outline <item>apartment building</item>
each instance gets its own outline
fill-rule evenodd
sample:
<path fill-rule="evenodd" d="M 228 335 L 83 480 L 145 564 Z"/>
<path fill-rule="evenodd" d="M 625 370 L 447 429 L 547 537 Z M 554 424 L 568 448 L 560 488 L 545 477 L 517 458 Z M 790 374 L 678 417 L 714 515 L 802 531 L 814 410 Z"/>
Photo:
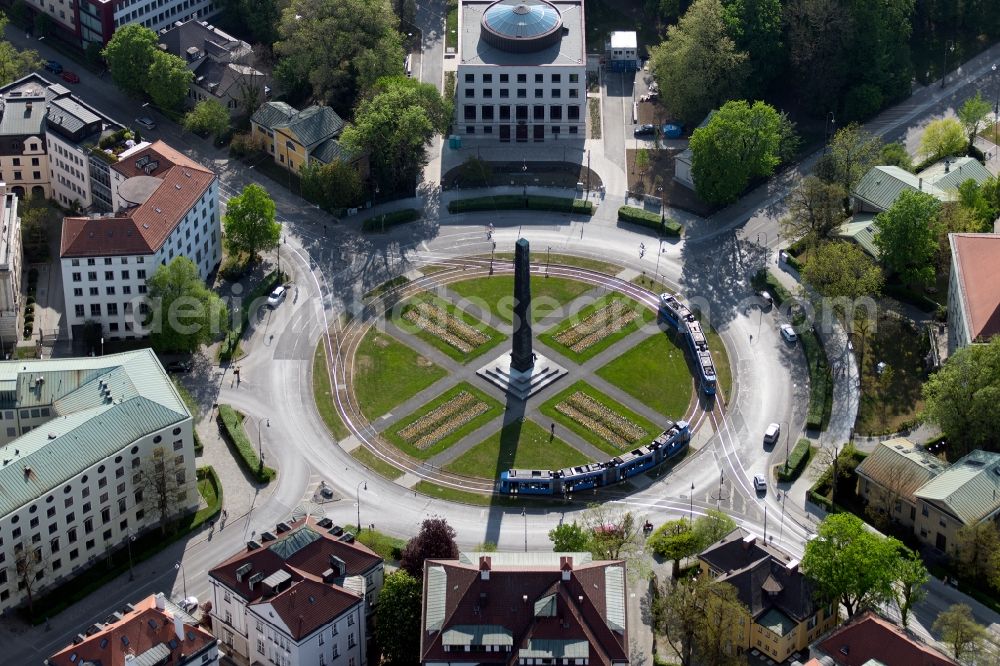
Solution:
<path fill-rule="evenodd" d="M 813 643 L 810 650 L 812 657 L 804 666 L 958 666 L 957 662 L 926 643 L 914 633 L 884 618 L 872 611 L 865 611 L 857 614 L 850 620 Z"/>
<path fill-rule="evenodd" d="M 1000 332 L 1000 233 L 950 233 L 949 238 L 951 257 L 948 302 L 948 321 L 949 351 L 951 352 L 974 343 L 985 343 Z"/>
<path fill-rule="evenodd" d="M 461 553 L 458 560 L 426 560 L 424 564 L 421 640 L 419 663 L 425 666 L 460 664 L 499 665 L 526 664 L 627 666 L 630 662 L 626 602 L 626 567 L 623 560 L 593 561 L 590 553 L 526 552 Z"/>
<path fill-rule="evenodd" d="M 251 135 L 256 144 L 271 155 L 276 164 L 296 173 L 313 162 L 324 164 L 339 160 L 349 163 L 361 163 L 356 165 L 363 177 L 366 176 L 367 160 L 350 152 L 340 143 L 339 137 L 346 124 L 333 109 L 327 106 L 313 105 L 299 111 L 284 102 L 266 102 L 255 111 L 251 118 Z"/>
<path fill-rule="evenodd" d="M 210 570 L 212 630 L 231 657 L 244 664 L 269 663 L 284 665 L 306 664 L 364 666 L 367 662 L 367 644 L 370 634 L 369 624 L 383 583 L 383 561 L 380 557 L 329 520 L 306 516 L 278 525 L 273 532 L 267 531 L 247 544 L 247 548 Z"/>
<path fill-rule="evenodd" d="M 8 191 L 6 184 L 0 181 L 0 254 L 0 359 L 6 358 L 6 353 L 11 353 L 18 339 L 17 320 L 21 305 L 20 293 L 22 261 L 21 227 L 18 215 L 18 197 L 13 193 Z"/>
<path fill-rule="evenodd" d="M 157 666 L 163 664 L 174 666 L 216 666 L 219 662 L 218 641 L 184 610 L 169 600 L 161 593 L 149 596 L 134 604 L 129 604 L 102 621 L 96 622 L 69 645 L 54 654 L 44 661 L 45 666 L 79 666 L 94 665 Z"/>
<path fill-rule="evenodd" d="M 574 138 L 582 144 L 586 134 L 586 61 L 583 0 L 499 0 L 495 1 L 463 0 L 459 6 L 459 36 L 455 125 L 459 134 L 508 142 L 540 142 Z"/>
<path fill-rule="evenodd" d="M 1000 453 L 976 450 L 961 458 L 916 491 L 917 509 L 914 532 L 921 541 L 953 556 L 957 554 L 959 545 L 958 532 L 962 527 L 974 525 L 987 520 L 996 521 L 1000 506 Z"/>
<path fill-rule="evenodd" d="M 733 642 L 738 655 L 756 650 L 776 662 L 781 663 L 806 649 L 814 639 L 837 625 L 838 609 L 835 604 L 821 605 L 815 600 L 811 583 L 799 569 L 799 561 L 781 549 L 765 542 L 741 528 L 737 529 L 704 550 L 698 557 L 701 571 L 714 579 L 734 585 L 739 599 L 749 610 L 749 619 L 745 627 L 733 627 Z"/>
<path fill-rule="evenodd" d="M 161 521 L 198 507 L 192 417 L 152 350 L 144 349 L 126 353 L 95 357 L 0 362 L 0 486 L 6 490 L 0 495 L 0 613 L 23 603 L 29 591 L 35 596 L 100 562 L 111 552 L 124 547 L 128 538 L 159 526 Z"/>
<path fill-rule="evenodd" d="M 158 140 L 152 145 L 141 144 L 122 153 L 110 167 L 110 189 L 114 214 L 64 218 L 60 252 L 66 313 L 71 337 L 89 320 L 99 322 L 109 339 L 144 337 L 152 326 L 167 325 L 161 312 L 148 326 L 143 323 L 150 307 L 146 300 L 146 281 L 161 264 L 167 264 L 177 256 L 186 256 L 195 263 L 202 279 L 206 279 L 221 260 L 221 221 L 218 203 L 218 185 L 216 174 Z"/>

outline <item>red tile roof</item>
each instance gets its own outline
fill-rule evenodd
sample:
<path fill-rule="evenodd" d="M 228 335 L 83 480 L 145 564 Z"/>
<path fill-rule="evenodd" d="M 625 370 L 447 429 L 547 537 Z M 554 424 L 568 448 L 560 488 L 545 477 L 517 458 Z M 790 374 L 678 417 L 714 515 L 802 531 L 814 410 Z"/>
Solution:
<path fill-rule="evenodd" d="M 133 605 L 135 609 L 124 614 L 123 618 L 86 637 L 84 641 L 75 645 L 70 645 L 51 656 L 46 662 L 52 666 L 79 666 L 83 663 L 99 663 L 103 666 L 124 666 L 127 653 L 138 656 L 160 644 L 170 650 L 171 664 L 182 664 L 181 657 L 190 657 L 217 641 L 210 633 L 195 625 L 188 623 L 183 624 L 184 639 L 177 640 L 173 612 L 168 609 L 161 610 L 156 608 L 156 596 L 152 595 Z"/>
<path fill-rule="evenodd" d="M 111 168 L 128 178 L 136 176 L 148 176 L 160 179 L 161 183 L 144 203 L 107 217 L 66 217 L 63 223 L 60 257 L 116 256 L 126 254 L 149 254 L 158 250 L 190 209 L 208 189 L 216 177 L 211 171 L 193 161 L 161 141 L 157 142 L 114 164 Z M 156 168 L 147 172 L 135 165 L 141 161 L 150 164 L 156 161 Z"/>
<path fill-rule="evenodd" d="M 922 642 L 912 634 L 872 612 L 868 611 L 855 617 L 818 642 L 816 646 L 839 666 L 861 666 L 873 658 L 886 666 L 957 666 L 956 662 Z"/>
<path fill-rule="evenodd" d="M 963 294 L 970 323 L 969 338 L 974 341 L 981 340 L 985 341 L 1000 332 L 1000 235 L 993 234 L 952 233 L 950 237 L 954 257 L 958 267 L 959 279 L 959 286 Z"/>
<path fill-rule="evenodd" d="M 364 603 L 364 598 L 337 586 L 309 579 L 305 579 L 270 598 L 250 605 L 255 608 L 270 605 L 288 628 L 293 639 L 298 641 L 324 626 L 353 607 Z M 364 609 L 360 614 L 363 622 Z"/>
<path fill-rule="evenodd" d="M 471 564 L 456 560 L 426 560 L 425 565 L 421 643 L 421 662 L 450 661 L 456 653 L 443 650 L 442 637 L 452 627 L 473 625 L 495 625 L 511 631 L 513 643 L 511 652 L 462 652 L 462 661 L 474 661 L 481 664 L 500 664 L 517 663 L 518 650 L 527 647 L 530 640 L 585 640 L 589 647 L 589 665 L 606 666 L 629 658 L 627 632 L 612 630 L 606 616 L 605 569 L 625 565 L 620 561 L 602 561 L 571 565 L 569 581 L 563 581 L 559 563 L 552 566 L 503 566 L 493 562 L 489 567 L 489 580 L 483 580 L 479 562 Z M 428 591 L 428 567 L 443 566 L 446 576 L 443 623 L 438 631 L 424 631 L 429 605 L 442 603 L 439 599 L 430 599 Z M 535 616 L 535 605 L 541 598 L 556 594 L 556 616 Z M 624 588 L 620 604 L 625 605 Z"/>

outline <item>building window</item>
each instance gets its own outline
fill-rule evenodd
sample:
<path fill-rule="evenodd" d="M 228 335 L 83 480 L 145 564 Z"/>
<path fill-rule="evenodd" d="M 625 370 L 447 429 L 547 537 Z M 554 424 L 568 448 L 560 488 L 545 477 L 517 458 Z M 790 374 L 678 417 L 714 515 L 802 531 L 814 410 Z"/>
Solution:
<path fill-rule="evenodd" d="M 544 75 L 541 73 L 536 73 L 534 77 L 534 81 L 537 83 L 542 83 L 544 79 Z"/>
<path fill-rule="evenodd" d="M 466 121 L 472 120 L 476 120 L 476 105 L 464 105 L 464 117 Z"/>
<path fill-rule="evenodd" d="M 579 90 L 576 88 L 570 88 L 568 92 L 569 97 L 572 98 L 578 98 L 579 96 Z"/>
<path fill-rule="evenodd" d="M 494 120 L 494 107 L 492 105 L 481 107 L 482 120 L 486 121 L 490 121 Z"/>
<path fill-rule="evenodd" d="M 536 99 L 540 99 L 544 97 L 544 90 L 540 88 L 536 88 L 535 90 L 534 88 L 534 98 Z"/>
<path fill-rule="evenodd" d="M 486 98 L 491 99 L 493 96 L 493 90 L 490 88 L 488 88 L 483 90 L 483 97 Z"/>
<path fill-rule="evenodd" d="M 73 272 L 72 275 L 72 280 L 75 282 L 80 282 L 81 280 L 81 273 L 79 272 Z"/>
<path fill-rule="evenodd" d="M 551 89 L 551 96 L 554 100 L 555 99 L 561 98 L 561 89 L 556 88 L 552 88 L 554 89 Z"/>
<path fill-rule="evenodd" d="M 549 114 L 550 120 L 557 121 L 562 120 L 562 106 L 558 105 L 551 105 L 549 108 Z"/>
<path fill-rule="evenodd" d="M 569 120 L 580 120 L 580 107 L 576 105 L 571 105 L 567 107 L 568 117 Z"/>
<path fill-rule="evenodd" d="M 507 88 L 500 88 L 499 91 L 499 97 L 502 98 L 509 98 L 509 89 Z"/>
<path fill-rule="evenodd" d="M 467 98 L 471 98 L 475 96 L 475 90 L 472 88 L 468 88 L 464 89 L 464 97 Z"/>
<path fill-rule="evenodd" d="M 518 88 L 517 91 L 517 98 L 522 99 L 526 98 L 527 96 L 527 92 L 525 88 Z"/>
<path fill-rule="evenodd" d="M 533 108 L 533 119 L 537 121 L 545 119 L 545 107 L 542 105 L 535 105 Z"/>
<path fill-rule="evenodd" d="M 474 83 L 475 79 L 473 73 L 466 73 L 465 76 L 465 82 L 468 83 Z"/>
<path fill-rule="evenodd" d="M 579 81 L 579 75 L 575 73 L 571 73 L 570 75 L 569 73 L 569 82 L 572 83 L 578 83 Z"/>

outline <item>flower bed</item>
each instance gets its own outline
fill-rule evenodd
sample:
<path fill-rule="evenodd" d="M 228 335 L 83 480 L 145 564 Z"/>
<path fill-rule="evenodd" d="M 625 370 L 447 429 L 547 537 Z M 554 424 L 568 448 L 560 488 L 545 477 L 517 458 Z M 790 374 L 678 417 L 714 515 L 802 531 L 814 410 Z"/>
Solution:
<path fill-rule="evenodd" d="M 403 319 L 417 326 L 423 330 L 441 339 L 451 346 L 464 353 L 468 353 L 477 347 L 488 342 L 490 338 L 485 334 L 439 306 L 425 301 L 418 301 L 403 313 Z"/>
<path fill-rule="evenodd" d="M 646 434 L 643 428 L 623 417 L 600 402 L 582 391 L 578 391 L 556 406 L 556 410 L 584 426 L 619 449 L 626 450 Z"/>
<path fill-rule="evenodd" d="M 447 402 L 396 432 L 404 440 L 419 450 L 425 450 L 479 416 L 489 409 L 489 405 L 467 391 L 462 391 Z"/>
<path fill-rule="evenodd" d="M 613 334 L 629 325 L 639 316 L 639 312 L 632 308 L 624 300 L 614 299 L 607 306 L 596 311 L 578 324 L 567 329 L 553 338 L 558 342 L 576 353 L 580 353 L 608 336 Z"/>

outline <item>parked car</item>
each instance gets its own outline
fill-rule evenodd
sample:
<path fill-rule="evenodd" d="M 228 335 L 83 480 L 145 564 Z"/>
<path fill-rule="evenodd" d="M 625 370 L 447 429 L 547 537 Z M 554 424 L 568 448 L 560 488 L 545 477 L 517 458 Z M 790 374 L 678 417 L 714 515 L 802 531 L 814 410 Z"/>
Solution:
<path fill-rule="evenodd" d="M 780 425 L 777 423 L 771 423 L 766 429 L 763 440 L 765 444 L 774 444 L 780 436 Z"/>
<path fill-rule="evenodd" d="M 646 124 L 638 126 L 634 129 L 634 137 L 638 138 L 641 137 L 651 137 L 655 135 L 656 127 L 651 124 Z"/>
<path fill-rule="evenodd" d="M 794 343 L 797 339 L 797 335 L 793 328 L 790 324 L 785 323 L 780 326 L 780 331 L 781 335 L 787 342 Z"/>
<path fill-rule="evenodd" d="M 753 479 L 753 483 L 755 491 L 759 493 L 766 493 L 767 487 L 765 478 L 761 475 L 755 475 Z"/>
<path fill-rule="evenodd" d="M 74 71 L 64 70 L 61 75 L 62 79 L 67 82 L 72 83 L 80 83 L 80 78 Z"/>
<path fill-rule="evenodd" d="M 663 124 L 662 131 L 665 137 L 673 139 L 681 137 L 683 132 L 683 126 L 677 123 Z"/>
<path fill-rule="evenodd" d="M 267 304 L 270 308 L 276 308 L 284 300 L 287 293 L 285 287 L 280 285 L 274 289 L 268 297 Z"/>
<path fill-rule="evenodd" d="M 764 290 L 759 293 L 760 298 L 764 303 L 767 308 L 773 305 L 773 299 L 771 295 L 768 291 Z"/>
<path fill-rule="evenodd" d="M 58 61 L 50 60 L 45 63 L 44 68 L 49 71 L 55 74 L 60 74 L 63 70 L 63 66 Z"/>
<path fill-rule="evenodd" d="M 193 366 L 192 362 L 188 360 L 178 360 L 170 362 L 166 366 L 167 373 L 172 373 L 181 374 L 190 372 Z"/>
<path fill-rule="evenodd" d="M 152 130 L 156 128 L 156 124 L 150 117 L 146 116 L 142 116 L 134 119 L 135 123 L 148 130 Z"/>

